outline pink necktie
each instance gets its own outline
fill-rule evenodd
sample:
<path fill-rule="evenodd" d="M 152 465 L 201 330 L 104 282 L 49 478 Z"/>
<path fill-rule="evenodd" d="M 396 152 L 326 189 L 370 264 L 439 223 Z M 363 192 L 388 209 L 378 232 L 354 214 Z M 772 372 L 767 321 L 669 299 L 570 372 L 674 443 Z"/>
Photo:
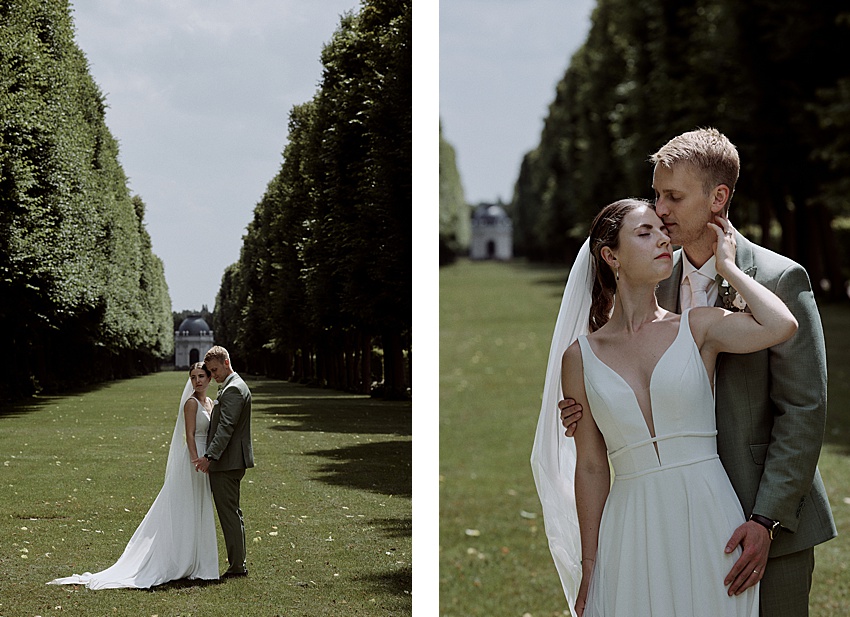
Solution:
<path fill-rule="evenodd" d="M 691 307 L 701 307 L 708 306 L 707 289 L 713 280 L 697 271 L 692 271 L 688 276 L 691 288 Z"/>

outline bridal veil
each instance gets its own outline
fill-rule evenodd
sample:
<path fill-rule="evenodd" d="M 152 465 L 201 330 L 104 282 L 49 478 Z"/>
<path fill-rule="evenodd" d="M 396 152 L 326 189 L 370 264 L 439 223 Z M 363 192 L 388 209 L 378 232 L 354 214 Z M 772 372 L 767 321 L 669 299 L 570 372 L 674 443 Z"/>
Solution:
<path fill-rule="evenodd" d="M 532 469 L 543 512 L 544 524 L 551 552 L 570 607 L 574 606 L 582 576 L 580 534 L 573 487 L 576 462 L 575 440 L 566 437 L 560 419 L 558 401 L 563 398 L 561 390 L 561 359 L 564 352 L 578 336 L 589 333 L 589 316 L 594 275 L 588 239 L 583 244 L 568 277 L 551 344 L 539 418 L 531 458 Z"/>

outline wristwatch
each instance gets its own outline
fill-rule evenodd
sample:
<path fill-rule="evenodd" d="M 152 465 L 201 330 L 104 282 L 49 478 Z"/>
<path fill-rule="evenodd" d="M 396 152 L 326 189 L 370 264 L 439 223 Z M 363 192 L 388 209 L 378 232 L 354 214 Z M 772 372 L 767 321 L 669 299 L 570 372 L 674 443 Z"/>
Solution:
<path fill-rule="evenodd" d="M 204 458 L 205 458 L 210 461 L 214 461 L 217 460 L 211 457 L 207 454 L 204 454 Z"/>
<path fill-rule="evenodd" d="M 750 514 L 749 520 L 757 523 L 765 527 L 768 531 L 771 541 L 774 539 L 780 528 L 780 522 L 768 518 L 757 514 Z"/>

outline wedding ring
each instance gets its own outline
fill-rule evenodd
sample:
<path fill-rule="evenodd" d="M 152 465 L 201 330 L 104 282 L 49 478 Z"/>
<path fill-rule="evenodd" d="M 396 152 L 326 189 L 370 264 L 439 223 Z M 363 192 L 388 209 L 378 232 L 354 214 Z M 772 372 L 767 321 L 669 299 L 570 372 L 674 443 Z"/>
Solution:
<path fill-rule="evenodd" d="M 753 572 L 754 574 L 758 574 L 759 573 L 758 570 L 754 569 Z"/>
<path fill-rule="evenodd" d="M 733 236 L 733 232 L 729 231 L 724 233 L 726 234 L 725 235 L 730 237 Z"/>

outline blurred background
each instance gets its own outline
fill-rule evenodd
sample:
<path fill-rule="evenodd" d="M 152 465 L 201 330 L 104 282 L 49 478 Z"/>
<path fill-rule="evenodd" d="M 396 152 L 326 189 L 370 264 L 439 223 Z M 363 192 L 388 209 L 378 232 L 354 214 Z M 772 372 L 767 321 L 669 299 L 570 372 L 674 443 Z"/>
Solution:
<path fill-rule="evenodd" d="M 717 127 L 737 145 L 743 166 L 729 217 L 750 238 L 805 265 L 810 275 L 825 326 L 830 377 L 828 426 L 820 466 L 839 528 L 839 538 L 817 548 L 812 615 L 846 615 L 850 609 L 850 577 L 845 566 L 850 546 L 844 537 L 850 529 L 848 374 L 850 363 L 850 234 L 850 67 L 840 60 L 850 53 L 850 7 L 841 2 L 601 0 L 594 2 L 480 2 L 460 0 L 441 6 L 440 263 L 440 507 L 441 615 L 569 615 L 550 557 L 528 460 L 537 419 L 550 340 L 567 271 L 598 209 L 623 196 L 652 197 L 650 155 L 674 135 L 699 127 Z"/>

